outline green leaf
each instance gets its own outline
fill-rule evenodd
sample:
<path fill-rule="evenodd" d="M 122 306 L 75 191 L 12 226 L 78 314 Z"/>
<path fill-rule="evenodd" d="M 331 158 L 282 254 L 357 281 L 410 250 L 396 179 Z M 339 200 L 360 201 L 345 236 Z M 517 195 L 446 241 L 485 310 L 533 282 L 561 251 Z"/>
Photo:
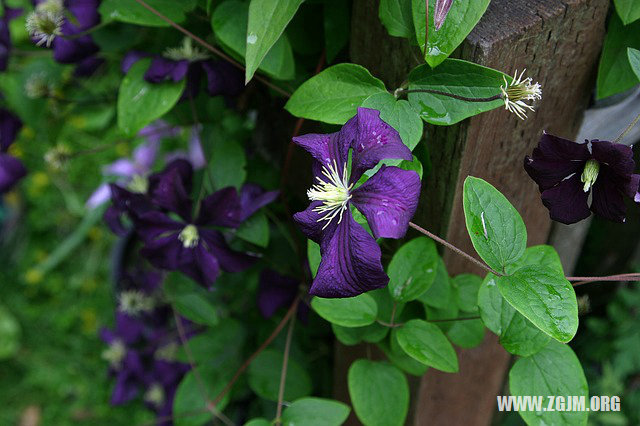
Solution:
<path fill-rule="evenodd" d="M 600 99 L 622 92 L 635 86 L 638 82 L 638 78 L 633 71 L 629 62 L 627 50 L 629 47 L 640 49 L 640 21 L 624 26 L 617 15 L 613 14 L 610 18 L 598 69 L 597 84 L 597 98 Z"/>
<path fill-rule="evenodd" d="M 384 352 L 386 356 L 393 365 L 399 368 L 406 373 L 419 377 L 425 374 L 428 369 L 428 366 L 407 355 L 397 342 L 397 339 L 394 332 L 390 336 L 390 346 L 383 342 L 378 344 L 378 347 Z"/>
<path fill-rule="evenodd" d="M 262 418 L 255 418 L 244 424 L 244 426 L 271 426 L 271 422 L 266 419 Z"/>
<path fill-rule="evenodd" d="M 313 277 L 315 277 L 321 261 L 320 246 L 312 240 L 308 240 L 307 249 L 307 254 L 310 267 Z"/>
<path fill-rule="evenodd" d="M 463 205 L 467 230 L 470 236 L 473 246 L 482 259 L 493 269 L 499 272 L 504 270 L 507 266 L 517 261 L 524 254 L 527 238 L 527 232 L 523 221 L 518 212 L 498 190 L 484 180 L 470 176 L 465 179 L 463 193 Z"/>
<path fill-rule="evenodd" d="M 228 380 L 216 366 L 209 365 L 207 366 L 199 366 L 193 369 L 186 374 L 178 386 L 173 403 L 173 410 L 174 422 L 176 426 L 200 426 L 210 421 L 214 417 L 207 409 L 210 401 L 223 390 Z M 216 406 L 216 409 L 222 411 L 229 402 L 229 394 L 226 394 Z M 193 413 L 200 411 L 203 413 L 195 415 Z M 203 395 L 203 387 L 207 394 Z"/>
<path fill-rule="evenodd" d="M 342 343 L 349 346 L 357 344 L 363 341 L 370 343 L 377 343 L 385 338 L 390 328 L 377 323 L 374 323 L 367 326 L 361 327 L 342 327 L 332 323 L 332 329 L 338 340 Z"/>
<path fill-rule="evenodd" d="M 481 319 L 474 319 L 472 320 L 464 320 L 452 321 L 452 325 L 447 332 L 447 337 L 456 345 L 462 348 L 472 348 L 478 346 L 483 342 L 485 334 L 485 329 Z"/>
<path fill-rule="evenodd" d="M 247 28 L 249 16 L 249 3 L 233 0 L 227 0 L 218 5 L 211 18 L 211 24 L 216 37 L 225 50 L 239 59 L 244 59 L 247 46 L 248 33 Z M 295 75 L 295 64 L 292 49 L 286 34 L 282 34 L 268 51 L 262 60 L 254 64 L 260 70 L 277 79 L 284 80 L 292 79 Z M 258 60 L 256 56 L 252 61 Z"/>
<path fill-rule="evenodd" d="M 369 295 L 365 293 L 355 297 L 345 298 L 326 298 L 314 297 L 311 302 L 311 306 L 321 317 L 330 322 L 345 327 L 361 327 L 371 324 L 375 321 L 377 314 L 377 306 L 375 300 Z"/>
<path fill-rule="evenodd" d="M 618 16 L 620 17 L 624 25 L 627 25 L 639 19 L 640 19 L 640 3 L 636 0 L 614 0 L 614 2 Z"/>
<path fill-rule="evenodd" d="M 407 146 L 413 151 L 422 138 L 423 130 L 423 123 L 419 116 L 406 100 L 396 100 L 392 94 L 386 92 L 372 95 L 366 99 L 361 106 L 368 108 L 379 110 L 381 119 L 398 131 L 403 142 Z"/>
<path fill-rule="evenodd" d="M 310 426 L 339 426 L 346 420 L 350 412 L 350 408 L 344 403 L 332 400 L 312 397 L 307 398 L 303 398 L 293 402 L 289 407 L 284 410 L 282 417 L 282 424 L 285 426 L 297 426 L 301 425 Z"/>
<path fill-rule="evenodd" d="M 478 311 L 478 307 L 477 303 L 478 297 L 478 291 L 482 282 L 482 278 L 473 274 L 461 274 L 453 278 L 453 283 L 458 306 L 462 311 L 474 313 Z"/>
<path fill-rule="evenodd" d="M 627 53 L 631 67 L 640 82 L 640 50 L 631 48 L 627 48 Z"/>
<path fill-rule="evenodd" d="M 262 398 L 272 401 L 278 401 L 278 396 L 280 385 L 280 380 L 283 362 L 283 354 L 276 350 L 265 350 L 257 356 L 250 365 L 248 371 L 248 379 L 249 385 L 254 392 Z M 289 401 L 311 394 L 312 386 L 311 380 L 307 372 L 293 359 L 288 359 L 287 372 L 285 384 L 284 399 Z"/>
<path fill-rule="evenodd" d="M 98 10 L 104 21 L 114 20 L 127 23 L 146 26 L 159 27 L 167 27 L 171 24 L 160 18 L 137 2 L 128 0 L 103 0 L 100 5 Z M 180 23 L 185 20 L 185 13 L 193 9 L 196 5 L 196 0 L 182 0 L 178 2 L 171 0 L 146 0 L 147 5 L 148 4 L 173 22 Z"/>
<path fill-rule="evenodd" d="M 176 310 L 186 318 L 199 324 L 214 326 L 218 325 L 218 317 L 216 308 L 211 302 L 209 293 L 194 282 L 180 273 L 176 272 L 171 272 L 166 278 L 163 289 L 169 300 Z"/>
<path fill-rule="evenodd" d="M 184 90 L 186 79 L 179 82 L 147 83 L 143 77 L 150 63 L 150 59 L 142 59 L 134 64 L 123 79 L 119 89 L 117 103 L 118 126 L 129 136 L 133 136 L 143 127 L 167 113 L 178 101 Z"/>
<path fill-rule="evenodd" d="M 571 340 L 577 331 L 578 323 L 578 307 L 575 293 L 571 284 L 565 279 L 563 275 L 542 266 L 532 266 L 522 267 L 511 276 L 502 276 L 497 279 L 498 288 L 503 297 L 517 310 L 541 330 L 550 336 L 561 342 L 567 342 Z"/>
<path fill-rule="evenodd" d="M 354 410 L 358 418 L 366 426 L 399 426 L 404 425 L 409 405 L 409 388 L 407 380 L 402 372 L 390 364 L 361 359 L 354 362 L 349 369 L 348 376 L 348 383 L 349 393 Z"/>
<path fill-rule="evenodd" d="M 436 275 L 430 288 L 421 295 L 418 299 L 424 304 L 436 308 L 441 308 L 453 305 L 452 297 L 453 297 L 451 286 L 447 270 L 443 260 L 439 256 L 436 267 Z"/>
<path fill-rule="evenodd" d="M 508 351 L 516 355 L 525 356 L 533 355 L 548 344 L 551 338 L 541 331 L 507 302 L 500 293 L 497 286 L 497 277 L 492 274 L 488 274 L 482 284 L 478 294 L 478 302 L 481 318 L 485 325 L 499 337 L 501 345 Z"/>
<path fill-rule="evenodd" d="M 327 63 L 332 63 L 340 52 L 347 44 L 349 40 L 350 22 L 350 4 L 343 0 L 324 0 L 324 32 L 326 56 Z"/>
<path fill-rule="evenodd" d="M 11 313 L 4 306 L 0 305 L 0 360 L 9 358 L 16 354 L 19 348 L 21 331 L 19 323 Z"/>
<path fill-rule="evenodd" d="M 300 85 L 286 104 L 285 109 L 295 116 L 335 124 L 341 125 L 356 114 L 358 108 L 370 95 L 386 92 L 384 83 L 371 75 L 367 69 L 359 65 L 345 63 L 331 66 Z"/>
<path fill-rule="evenodd" d="M 456 353 L 451 344 L 441 330 L 434 324 L 419 319 L 415 319 L 407 322 L 401 327 L 394 330 L 396 337 L 401 348 L 410 356 L 422 363 L 445 372 L 457 372 L 459 367 Z"/>
<path fill-rule="evenodd" d="M 211 145 L 211 156 L 208 163 L 208 175 L 212 181 L 214 190 L 222 189 L 229 186 L 233 186 L 239 189 L 246 179 L 246 159 L 245 152 L 241 144 L 234 139 L 228 138 L 221 138 L 214 141 Z"/>
<path fill-rule="evenodd" d="M 397 37 L 412 38 L 414 35 L 414 29 L 412 13 L 412 0 L 381 0 L 380 2 L 378 14 L 381 21 L 390 35 Z"/>
<path fill-rule="evenodd" d="M 234 371 L 243 355 L 241 351 L 246 337 L 246 333 L 241 322 L 228 318 L 222 320 L 216 325 L 202 333 L 196 335 L 192 337 L 186 342 L 195 363 L 200 364 L 208 363 L 216 366 L 221 370 Z M 178 351 L 176 356 L 177 360 L 187 363 L 190 361 L 183 344 Z"/>
<path fill-rule="evenodd" d="M 486 98 L 501 94 L 500 86 L 504 86 L 504 78 L 511 82 L 511 78 L 502 72 L 466 61 L 455 59 L 447 59 L 435 70 L 426 65 L 419 66 L 412 70 L 409 76 L 409 90 L 432 90 L 449 93 L 469 98 Z M 425 93 L 408 93 L 408 100 L 414 110 L 418 112 L 423 120 L 436 125 L 451 125 L 472 116 L 503 106 L 504 102 L 500 99 L 487 102 L 471 102 L 457 99 L 444 95 Z"/>
<path fill-rule="evenodd" d="M 511 274 L 521 268 L 528 265 L 536 265 L 545 267 L 564 275 L 563 267 L 559 256 L 556 250 L 552 246 L 546 245 L 539 245 L 527 248 L 521 258 L 506 268 L 507 274 Z"/>
<path fill-rule="evenodd" d="M 412 0 L 412 12 L 416 38 L 421 51 L 425 52 L 425 61 L 434 68 L 444 61 L 464 40 L 478 22 L 488 7 L 490 0 L 458 0 L 454 1 L 440 30 L 435 31 L 434 20 L 435 0 L 429 0 L 428 44 L 425 50 L 425 37 L 426 29 L 425 25 L 426 5 L 425 0 Z"/>
<path fill-rule="evenodd" d="M 436 276 L 436 272 L 439 258 L 434 242 L 429 238 L 420 236 L 403 245 L 394 255 L 388 267 L 388 273 L 390 280 L 388 288 L 391 295 L 396 301 L 403 302 L 407 302 L 419 298 L 433 283 Z"/>
<path fill-rule="evenodd" d="M 552 341 L 545 348 L 533 356 L 519 359 L 512 367 L 509 374 L 509 383 L 510 393 L 515 396 L 545 396 L 544 402 L 548 404 L 547 396 L 584 396 L 588 408 L 588 385 L 583 371 L 578 359 L 569 346 Z M 552 411 L 544 410 L 544 404 L 541 411 L 520 411 L 519 413 L 528 425 L 586 425 L 588 415 L 587 411 Z"/>
<path fill-rule="evenodd" d="M 253 76 L 258 67 L 272 47 L 283 34 L 284 30 L 295 14 L 303 0 L 251 0 L 248 12 L 248 21 L 246 37 L 247 42 L 246 47 L 246 63 L 245 82 L 248 83 Z"/>
<path fill-rule="evenodd" d="M 243 223 L 241 225 L 237 230 L 236 234 L 239 238 L 264 248 L 268 247 L 270 230 L 269 229 L 269 224 L 266 215 L 262 212 L 258 212 L 253 215 Z"/>

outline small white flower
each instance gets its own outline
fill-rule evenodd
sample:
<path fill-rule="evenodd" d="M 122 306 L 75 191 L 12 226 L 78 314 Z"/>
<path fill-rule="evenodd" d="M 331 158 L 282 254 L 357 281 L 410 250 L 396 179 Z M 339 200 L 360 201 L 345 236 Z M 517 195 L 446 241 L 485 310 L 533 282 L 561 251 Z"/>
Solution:
<path fill-rule="evenodd" d="M 63 9 L 51 6 L 46 6 L 49 2 L 40 6 L 26 18 L 26 28 L 28 33 L 36 42 L 37 46 L 45 45 L 49 47 L 55 38 L 61 35 L 62 26 L 64 21 Z"/>
<path fill-rule="evenodd" d="M 118 308 L 120 311 L 133 316 L 152 311 L 155 305 L 153 298 L 146 295 L 140 291 L 134 290 L 120 292 L 118 303 L 119 302 Z"/>
<path fill-rule="evenodd" d="M 532 105 L 526 103 L 526 101 L 534 101 L 542 98 L 541 85 L 537 83 L 533 84 L 531 77 L 523 78 L 526 68 L 518 75 L 517 69 L 514 74 L 513 80 L 510 84 L 503 75 L 505 85 L 501 87 L 501 95 L 505 104 L 505 108 L 523 120 L 527 117 L 527 110 L 535 111 Z"/>

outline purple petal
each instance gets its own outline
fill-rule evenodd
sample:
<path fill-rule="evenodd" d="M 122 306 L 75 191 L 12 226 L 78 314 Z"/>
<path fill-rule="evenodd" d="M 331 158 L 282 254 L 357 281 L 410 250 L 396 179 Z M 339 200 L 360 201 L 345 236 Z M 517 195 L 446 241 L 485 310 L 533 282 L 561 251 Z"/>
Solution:
<path fill-rule="evenodd" d="M 213 254 L 224 271 L 231 272 L 240 272 L 252 266 L 257 259 L 246 254 L 234 251 L 228 246 L 222 234 L 218 231 L 201 228 L 199 228 L 200 237 L 206 244 L 207 250 Z"/>
<path fill-rule="evenodd" d="M 101 66 L 105 63 L 104 59 L 94 55 L 82 60 L 78 62 L 74 70 L 74 77 L 89 77 L 95 73 L 98 69 Z"/>
<path fill-rule="evenodd" d="M 382 267 L 381 260 L 381 251 L 375 240 L 356 222 L 348 211 L 340 223 L 334 226 L 333 233 L 326 236 L 321 243 L 321 251 L 322 259 L 316 276 L 311 286 L 310 294 L 322 297 L 351 297 L 372 290 L 386 286 L 389 280 Z"/>
<path fill-rule="evenodd" d="M 217 278 L 220 271 L 220 266 L 218 260 L 214 255 L 214 254 L 207 250 L 203 244 L 200 244 L 194 248 L 194 262 L 190 264 L 181 265 L 181 271 L 203 285 L 210 288 Z"/>
<path fill-rule="evenodd" d="M 630 146 L 604 141 L 592 140 L 592 151 L 594 159 L 609 166 L 615 173 L 622 175 L 628 175 L 634 172 L 635 167 L 635 163 L 633 159 L 633 152 Z"/>
<path fill-rule="evenodd" d="M 313 201 L 304 211 L 296 213 L 293 216 L 294 220 L 298 225 L 305 236 L 317 243 L 321 242 L 323 234 L 323 230 L 322 229 L 325 223 L 320 221 L 321 215 L 314 211 L 315 208 L 323 204 L 321 201 Z"/>
<path fill-rule="evenodd" d="M 258 294 L 258 306 L 261 313 L 265 318 L 270 318 L 281 307 L 289 306 L 295 298 L 299 289 L 299 282 L 291 277 L 283 276 L 272 270 L 268 269 L 264 269 L 260 275 Z"/>
<path fill-rule="evenodd" d="M 53 43 L 53 56 L 56 61 L 63 64 L 79 63 L 98 52 L 99 48 L 93 41 L 90 35 L 86 35 L 78 38 L 68 39 L 61 37 L 56 37 Z M 62 32 L 68 36 L 76 34 L 78 31 L 73 30 L 67 20 L 63 25 Z"/>
<path fill-rule="evenodd" d="M 205 167 L 207 163 L 203 149 L 201 143 L 200 133 L 201 131 L 201 126 L 193 126 L 189 143 L 189 160 L 195 170 L 200 169 Z"/>
<path fill-rule="evenodd" d="M 591 214 L 587 203 L 588 197 L 588 192 L 583 192 L 583 184 L 580 180 L 580 174 L 577 173 L 570 178 L 566 179 L 556 186 L 542 192 L 542 200 L 545 206 L 549 209 L 551 219 L 566 224 L 570 224 L 575 223 L 586 218 Z"/>
<path fill-rule="evenodd" d="M 109 175 L 113 175 L 130 178 L 137 174 L 138 171 L 135 164 L 131 160 L 127 159 L 119 159 L 108 165 L 105 167 L 103 173 Z"/>
<path fill-rule="evenodd" d="M 266 191 L 257 184 L 247 183 L 241 188 L 240 195 L 240 200 L 242 212 L 241 216 L 241 220 L 244 221 L 264 206 L 274 201 L 279 195 L 279 191 Z"/>
<path fill-rule="evenodd" d="M 210 96 L 224 95 L 229 96 L 236 96 L 241 93 L 244 88 L 244 81 L 243 74 L 237 68 L 225 61 L 215 61 L 210 60 L 202 62 L 202 68 L 205 72 L 207 76 L 207 91 Z"/>
<path fill-rule="evenodd" d="M 436 0 L 434 14 L 434 24 L 436 31 L 442 27 L 452 5 L 453 0 Z"/>
<path fill-rule="evenodd" d="M 295 143 L 300 146 L 310 153 L 321 165 L 331 165 L 335 162 L 339 171 L 341 172 L 348 159 L 349 140 L 342 138 L 340 132 L 331 134 L 308 134 L 292 138 Z M 319 169 L 316 168 L 315 173 L 317 176 L 319 173 Z"/>
<path fill-rule="evenodd" d="M 18 133 L 22 127 L 22 121 L 14 114 L 8 110 L 0 107 L 0 152 L 7 152 L 8 148 L 15 140 Z"/>
<path fill-rule="evenodd" d="M 123 212 L 119 209 L 113 206 L 109 206 L 103 215 L 103 219 L 107 225 L 114 234 L 118 236 L 125 236 L 128 231 L 125 227 L 122 221 L 122 216 Z"/>
<path fill-rule="evenodd" d="M 240 217 L 240 200 L 238 196 L 237 191 L 234 187 L 228 187 L 215 192 L 201 201 L 200 211 L 195 223 L 199 225 L 209 225 L 235 228 L 239 226 L 241 222 Z"/>
<path fill-rule="evenodd" d="M 375 238 L 402 238 L 406 233 L 409 223 L 417 208 L 420 191 L 420 179 L 416 171 L 408 171 L 395 167 L 382 167 L 378 172 L 352 193 L 352 202 L 365 216 Z"/>
<path fill-rule="evenodd" d="M 139 174 L 143 174 L 150 170 L 153 165 L 157 156 L 159 145 L 159 139 L 154 138 L 138 146 L 134 151 L 133 155 L 133 159 L 135 163 L 138 167 L 136 172 Z"/>
<path fill-rule="evenodd" d="M 97 207 L 110 200 L 111 196 L 111 190 L 108 184 L 105 183 L 100 185 L 93 193 L 87 201 L 86 204 L 87 208 L 92 209 Z"/>
<path fill-rule="evenodd" d="M 562 160 L 585 161 L 591 158 L 587 143 L 578 143 L 562 138 L 544 132 L 539 143 L 538 148 L 534 149 L 532 157 L 535 159 L 540 159 L 544 158 L 549 160 L 558 161 Z"/>
<path fill-rule="evenodd" d="M 553 160 L 545 158 L 539 158 L 526 156 L 524 163 L 525 170 L 538 185 L 541 192 L 556 185 L 568 176 L 574 173 L 582 173 L 585 162 L 581 161 L 561 160 Z M 534 156 L 536 152 L 534 149 Z"/>
<path fill-rule="evenodd" d="M 175 160 L 166 167 L 165 170 L 154 177 L 153 182 L 150 181 L 150 193 L 153 203 L 163 208 L 178 214 L 187 222 L 191 222 L 191 212 L 192 204 L 189 195 L 191 188 L 191 184 L 193 171 L 191 166 L 187 161 L 181 160 Z"/>
<path fill-rule="evenodd" d="M 78 24 L 77 27 L 81 32 L 96 25 L 100 22 L 100 15 L 98 12 L 99 0 L 71 0 L 66 3 L 67 10 L 71 12 L 75 18 Z"/>
<path fill-rule="evenodd" d="M 116 312 L 116 333 L 123 342 L 128 345 L 134 344 L 138 339 L 142 337 L 144 330 L 144 323 L 138 318 L 130 316 L 121 312 Z"/>
<path fill-rule="evenodd" d="M 28 173 L 20 160 L 7 154 L 0 153 L 0 194 L 8 191 L 21 179 Z"/>
<path fill-rule="evenodd" d="M 374 167 L 382 160 L 389 158 L 411 161 L 412 157 L 411 151 L 402 141 L 397 131 L 381 119 L 379 111 L 360 107 L 357 114 L 344 125 L 340 132 L 340 138 L 347 142 L 353 150 L 352 168 L 350 182 L 357 182 L 365 171 Z"/>
<path fill-rule="evenodd" d="M 621 223 L 625 222 L 626 216 L 626 208 L 623 197 L 622 191 L 624 188 L 620 186 L 620 178 L 607 167 L 601 167 L 598 176 L 592 188 L 592 199 L 591 210 L 598 215 L 612 221 Z"/>
<path fill-rule="evenodd" d="M 148 143 L 152 144 L 156 144 L 163 139 L 178 136 L 180 133 L 180 126 L 173 126 L 163 120 L 157 120 L 152 123 L 146 126 L 138 132 L 138 136 L 146 139 Z"/>
<path fill-rule="evenodd" d="M 136 51 L 131 51 L 126 54 L 121 63 L 121 71 L 124 75 L 129 71 L 132 66 L 141 59 L 146 58 L 152 56 L 146 52 Z"/>
<path fill-rule="evenodd" d="M 186 60 L 175 61 L 161 57 L 155 57 L 152 61 L 144 76 L 145 80 L 151 83 L 160 83 L 169 79 L 175 82 L 179 81 L 185 78 L 189 67 L 189 62 Z"/>
<path fill-rule="evenodd" d="M 176 233 L 149 241 L 145 241 L 145 246 L 140 250 L 140 254 L 148 260 L 151 264 L 157 268 L 167 270 L 176 270 L 183 265 L 187 264 L 191 265 L 194 261 L 193 252 L 193 248 L 185 248 L 179 239 L 177 233 Z"/>
<path fill-rule="evenodd" d="M 177 235 L 185 226 L 184 224 L 176 221 L 161 212 L 155 211 L 149 211 L 138 216 L 135 221 L 136 223 L 135 229 L 142 240 L 146 242 L 152 242 L 156 240 L 160 237 L 166 234 L 176 234 L 172 236 L 177 240 Z"/>

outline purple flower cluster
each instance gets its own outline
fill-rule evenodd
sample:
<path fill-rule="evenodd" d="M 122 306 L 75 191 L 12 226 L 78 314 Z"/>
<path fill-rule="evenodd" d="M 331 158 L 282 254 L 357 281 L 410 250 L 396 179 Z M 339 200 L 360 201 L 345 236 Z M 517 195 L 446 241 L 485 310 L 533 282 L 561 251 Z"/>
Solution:
<path fill-rule="evenodd" d="M 179 382 L 189 369 L 189 365 L 175 360 L 180 342 L 170 315 L 171 309 L 167 304 L 162 302 L 160 286 L 162 280 L 159 272 L 138 269 L 120 276 L 118 300 L 118 307 L 114 329 L 105 328 L 101 330 L 101 338 L 108 345 L 101 356 L 109 363 L 109 373 L 115 380 L 111 401 L 115 405 L 123 404 L 141 395 L 146 405 L 160 417 L 171 416 L 174 396 Z M 192 325 L 186 320 L 180 319 L 189 336 L 194 334 Z"/>
<path fill-rule="evenodd" d="M 590 216 L 591 211 L 600 216 L 615 222 L 624 222 L 626 218 L 625 195 L 636 202 L 640 202 L 640 175 L 634 174 L 635 166 L 632 149 L 628 146 L 607 141 L 594 140 L 578 143 L 545 133 L 530 157 L 526 156 L 524 163 L 525 169 L 532 179 L 538 184 L 544 205 L 549 209 L 551 219 L 566 224 L 575 223 Z M 593 200 L 589 206 L 589 194 Z"/>
<path fill-rule="evenodd" d="M 22 178 L 27 174 L 26 169 L 20 160 L 7 153 L 10 146 L 14 142 L 18 132 L 22 128 L 22 123 L 20 119 L 12 113 L 4 108 L 0 108 L 0 194 L 8 191 Z"/>
<path fill-rule="evenodd" d="M 231 249 L 227 241 L 227 237 L 221 228 L 234 229 L 259 209 L 277 198 L 277 192 L 266 192 L 256 185 L 246 184 L 239 193 L 234 187 L 224 188 L 206 197 L 199 203 L 194 203 L 190 195 L 192 191 L 193 167 L 187 160 L 178 159 L 173 161 L 160 173 L 152 174 L 138 193 L 115 184 L 110 184 L 112 205 L 105 213 L 105 220 L 115 232 L 122 234 L 125 230 L 121 219 L 123 214 L 129 217 L 137 235 L 143 243 L 141 254 L 157 268 L 168 270 L 179 270 L 207 288 L 214 283 L 222 269 L 229 272 L 245 270 L 255 262 L 255 257 Z"/>
<path fill-rule="evenodd" d="M 9 58 L 12 47 L 11 38 L 9 30 L 9 22 L 21 14 L 23 10 L 10 8 L 2 1 L 2 5 L 4 9 L 4 14 L 0 19 L 0 73 L 6 70 L 8 66 Z"/>
<path fill-rule="evenodd" d="M 381 251 L 374 238 L 402 238 L 406 233 L 409 221 L 416 211 L 420 190 L 420 179 L 417 172 L 383 166 L 360 187 L 354 187 L 366 171 L 375 167 L 381 160 L 389 158 L 412 160 L 411 151 L 402 141 L 397 131 L 380 119 L 378 110 L 359 108 L 356 116 L 349 120 L 338 133 L 326 134 L 310 134 L 294 138 L 294 142 L 308 151 L 314 158 L 313 173 L 317 182 L 307 193 L 311 203 L 307 210 L 295 214 L 294 218 L 306 236 L 320 245 L 322 260 L 309 293 L 323 297 L 350 297 L 387 285 L 389 279 L 381 265 Z M 351 206 L 357 208 L 365 217 L 371 229 L 373 237 L 353 218 Z"/>

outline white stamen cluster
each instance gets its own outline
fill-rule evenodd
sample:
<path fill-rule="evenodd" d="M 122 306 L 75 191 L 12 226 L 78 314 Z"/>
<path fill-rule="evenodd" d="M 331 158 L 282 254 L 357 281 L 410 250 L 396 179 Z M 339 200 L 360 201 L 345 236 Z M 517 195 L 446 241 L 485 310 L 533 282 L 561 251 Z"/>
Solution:
<path fill-rule="evenodd" d="M 49 97 L 54 91 L 53 85 L 49 84 L 46 72 L 41 72 L 39 73 L 35 73 L 29 76 L 24 86 L 25 92 L 27 96 L 32 99 L 43 98 Z"/>
<path fill-rule="evenodd" d="M 167 48 L 164 53 L 163 56 L 169 59 L 177 61 L 183 60 L 187 60 L 191 62 L 208 59 L 209 55 L 203 50 L 202 50 L 196 46 L 194 46 L 191 38 L 185 37 L 183 43 L 181 47 L 171 48 Z"/>
<path fill-rule="evenodd" d="M 351 198 L 350 191 L 354 184 L 349 185 L 349 176 L 346 163 L 343 165 L 342 176 L 338 171 L 337 165 L 334 159 L 332 164 L 323 166 L 322 173 L 326 179 L 325 181 L 321 176 L 316 177 L 318 183 L 312 186 L 306 193 L 310 201 L 321 201 L 323 204 L 312 210 L 323 216 L 317 222 L 325 221 L 326 223 L 322 229 L 326 228 L 336 216 L 339 216 L 338 223 L 341 223 L 344 211 L 348 208 L 348 203 Z"/>
<path fill-rule="evenodd" d="M 64 145 L 59 144 L 49 150 L 45 153 L 44 158 L 45 162 L 53 169 L 58 171 L 63 169 L 68 165 L 68 161 L 71 157 L 71 150 Z"/>
<path fill-rule="evenodd" d="M 121 340 L 115 340 L 103 351 L 101 355 L 102 359 L 108 361 L 112 368 L 119 369 L 124 358 L 126 354 L 126 347 Z"/>
<path fill-rule="evenodd" d="M 159 360 L 170 361 L 175 361 L 177 354 L 179 348 L 177 343 L 173 342 L 160 347 L 154 353 L 154 357 Z"/>
<path fill-rule="evenodd" d="M 119 295 L 118 300 L 118 310 L 132 316 L 136 316 L 142 313 L 147 313 L 153 310 L 155 306 L 154 299 L 137 290 L 130 290 L 126 291 L 122 291 Z"/>
<path fill-rule="evenodd" d="M 189 224 L 182 230 L 178 236 L 178 239 L 183 243 L 183 247 L 188 248 L 193 248 L 197 246 L 199 241 L 199 234 L 195 225 Z"/>
<path fill-rule="evenodd" d="M 535 111 L 533 107 L 525 102 L 538 100 L 542 98 L 541 85 L 537 83 L 533 84 L 531 76 L 523 79 L 526 68 L 519 75 L 516 69 L 512 82 L 508 83 L 507 79 L 503 76 L 505 85 L 501 87 L 501 95 L 505 104 L 505 108 L 523 120 L 527 117 L 527 110 Z"/>
<path fill-rule="evenodd" d="M 144 394 L 144 401 L 156 407 L 160 407 L 164 404 L 165 398 L 165 393 L 163 387 L 157 383 L 153 383 Z"/>
<path fill-rule="evenodd" d="M 38 5 L 35 10 L 26 19 L 26 27 L 27 31 L 32 38 L 36 40 L 36 45 L 40 46 L 44 44 L 49 48 L 55 37 L 62 34 L 61 30 L 64 20 L 64 6 L 62 0 L 49 0 Z"/>

